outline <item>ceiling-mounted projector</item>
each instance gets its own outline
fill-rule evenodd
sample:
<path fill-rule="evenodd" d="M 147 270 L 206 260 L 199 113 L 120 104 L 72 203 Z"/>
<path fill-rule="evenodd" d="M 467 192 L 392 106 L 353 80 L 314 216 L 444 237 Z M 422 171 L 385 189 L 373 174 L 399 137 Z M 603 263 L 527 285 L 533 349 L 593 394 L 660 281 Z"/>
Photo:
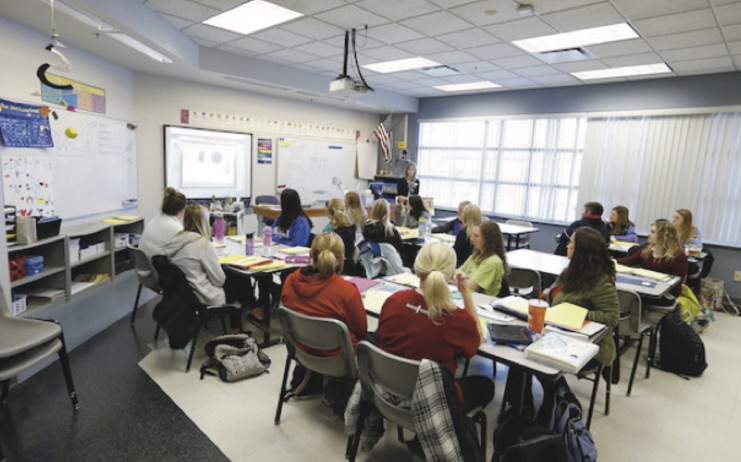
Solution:
<path fill-rule="evenodd" d="M 368 92 L 369 87 L 347 76 L 340 76 L 330 82 L 329 91 L 331 93 L 346 97 L 356 97 Z"/>

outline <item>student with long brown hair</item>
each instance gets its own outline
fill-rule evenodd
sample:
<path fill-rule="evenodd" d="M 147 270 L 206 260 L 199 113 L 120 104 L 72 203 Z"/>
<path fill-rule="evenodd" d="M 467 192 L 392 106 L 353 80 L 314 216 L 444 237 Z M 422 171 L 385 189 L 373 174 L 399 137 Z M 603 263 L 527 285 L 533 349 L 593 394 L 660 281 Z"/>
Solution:
<path fill-rule="evenodd" d="M 301 205 L 300 196 L 296 190 L 288 188 L 283 191 L 280 198 L 281 208 L 281 212 L 275 220 L 272 229 L 272 241 L 278 244 L 282 244 L 290 246 L 308 246 L 311 230 L 313 224 L 304 211 Z"/>
<path fill-rule="evenodd" d="M 501 290 L 503 278 L 507 271 L 506 256 L 501 232 L 498 225 L 491 221 L 483 221 L 478 223 L 473 227 L 470 238 L 474 251 L 459 269 L 468 276 L 468 286 L 471 290 L 484 293 L 491 296 L 498 296 Z"/>
<path fill-rule="evenodd" d="M 423 202 L 421 197 L 417 195 L 409 196 L 406 213 L 401 226 L 412 228 L 418 228 L 421 221 L 430 222 L 431 218 L 430 212 L 428 211 Z"/>
<path fill-rule="evenodd" d="M 691 211 L 687 209 L 677 209 L 673 215 L 672 219 L 672 223 L 676 228 L 679 241 L 681 245 L 689 245 L 691 240 L 695 242 L 696 245 L 701 246 L 701 237 L 700 232 L 697 227 L 693 226 L 693 216 Z"/>
<path fill-rule="evenodd" d="M 615 238 L 618 240 L 628 242 L 637 242 L 638 238 L 634 223 L 631 222 L 629 218 L 629 209 L 624 206 L 620 205 L 613 208 L 611 212 L 607 223 L 608 225 L 610 236 Z"/>
<path fill-rule="evenodd" d="M 183 230 L 183 216 L 187 203 L 185 195 L 171 187 L 167 187 L 161 206 L 161 212 L 148 223 L 143 232 L 140 240 L 139 247 L 145 254 L 151 258 L 151 256 L 163 253 L 163 247 L 172 240 L 173 236 Z"/>

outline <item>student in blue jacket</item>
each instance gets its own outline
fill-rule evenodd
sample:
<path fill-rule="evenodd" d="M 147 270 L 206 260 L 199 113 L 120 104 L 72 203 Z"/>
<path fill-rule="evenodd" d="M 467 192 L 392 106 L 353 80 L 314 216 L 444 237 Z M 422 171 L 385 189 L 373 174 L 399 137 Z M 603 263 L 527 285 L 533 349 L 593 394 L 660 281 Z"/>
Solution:
<path fill-rule="evenodd" d="M 632 242 L 637 242 L 638 238 L 635 226 L 629 219 L 629 209 L 620 205 L 613 208 L 607 223 L 611 237 L 621 241 Z"/>
<path fill-rule="evenodd" d="M 300 197 L 297 191 L 289 188 L 283 191 L 280 198 L 281 206 L 281 213 L 275 220 L 272 229 L 272 242 L 292 246 L 309 246 L 309 240 L 313 224 L 302 209 Z"/>

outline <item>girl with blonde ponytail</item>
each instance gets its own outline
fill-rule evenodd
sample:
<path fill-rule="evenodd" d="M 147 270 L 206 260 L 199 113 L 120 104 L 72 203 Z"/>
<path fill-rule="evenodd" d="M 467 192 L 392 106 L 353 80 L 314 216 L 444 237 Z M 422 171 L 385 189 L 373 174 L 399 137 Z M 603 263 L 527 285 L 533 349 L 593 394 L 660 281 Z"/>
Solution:
<path fill-rule="evenodd" d="M 467 281 L 467 277 L 455 270 L 456 256 L 451 247 L 439 242 L 425 244 L 419 252 L 414 264 L 415 272 L 420 279 L 420 288 L 400 291 L 388 298 L 382 307 L 377 330 L 380 348 L 393 354 L 413 360 L 429 359 L 440 363 L 455 375 L 458 359 L 471 357 L 477 353 L 478 347 L 485 339 Z M 485 406 L 493 399 L 495 385 L 491 379 L 481 376 L 469 376 L 455 380 L 462 409 L 465 413 L 478 406 Z M 462 295 L 464 306 L 461 310 L 453 303 L 448 283 L 455 283 Z"/>

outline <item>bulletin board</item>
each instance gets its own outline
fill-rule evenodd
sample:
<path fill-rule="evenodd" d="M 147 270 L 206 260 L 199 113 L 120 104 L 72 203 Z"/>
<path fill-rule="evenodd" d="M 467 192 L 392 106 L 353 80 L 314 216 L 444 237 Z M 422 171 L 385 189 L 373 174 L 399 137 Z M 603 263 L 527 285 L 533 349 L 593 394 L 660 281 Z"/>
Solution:
<path fill-rule="evenodd" d="M 343 197 L 338 185 L 333 184 L 333 177 L 340 180 L 345 190 L 354 190 L 356 182 L 355 173 L 357 145 L 355 141 L 313 139 L 289 137 L 282 137 L 278 141 L 276 184 L 297 190 L 303 203 L 312 203 L 318 201 L 325 201 L 335 197 Z"/>
<path fill-rule="evenodd" d="M 69 219 L 137 207 L 137 190 L 136 139 L 134 127 L 126 122 L 85 113 L 55 109 L 56 117 L 49 115 L 53 147 L 11 147 L 0 145 L 0 159 L 2 163 L 5 204 L 14 205 L 20 211 L 33 207 L 34 215 L 48 216 L 56 215 L 64 219 Z M 65 132 L 69 129 L 75 130 L 76 137 L 69 137 Z"/>

